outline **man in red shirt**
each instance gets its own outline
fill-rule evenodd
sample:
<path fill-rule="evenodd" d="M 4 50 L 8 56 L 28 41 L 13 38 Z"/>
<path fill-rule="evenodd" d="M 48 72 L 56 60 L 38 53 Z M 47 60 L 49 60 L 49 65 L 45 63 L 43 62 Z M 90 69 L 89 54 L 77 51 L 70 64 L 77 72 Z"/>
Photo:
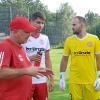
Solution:
<path fill-rule="evenodd" d="M 32 26 L 29 22 L 27 18 L 19 16 L 16 16 L 10 23 L 10 28 L 11 32 L 10 37 L 9 37 L 1 42 L 0 45 L 0 100 L 31 100 L 31 95 L 32 81 L 32 77 L 30 76 L 34 76 L 36 77 L 38 75 L 43 75 L 40 73 L 44 71 L 44 69 L 41 69 L 32 67 L 32 66 L 22 47 L 21 46 L 22 43 L 25 43 L 30 35 L 30 32 L 32 32 L 36 31 L 36 28 Z"/>

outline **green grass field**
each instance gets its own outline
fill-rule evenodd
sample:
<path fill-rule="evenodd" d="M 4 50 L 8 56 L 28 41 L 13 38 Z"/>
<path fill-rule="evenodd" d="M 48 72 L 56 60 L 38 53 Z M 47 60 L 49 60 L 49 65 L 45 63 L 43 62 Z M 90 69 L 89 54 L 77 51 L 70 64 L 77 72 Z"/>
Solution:
<path fill-rule="evenodd" d="M 59 88 L 58 84 L 59 78 L 60 72 L 59 74 L 60 67 L 60 63 L 63 51 L 63 49 L 51 49 L 50 54 L 51 54 L 52 66 L 53 64 L 54 78 L 55 87 L 54 91 L 49 93 L 49 100 L 62 100 L 60 99 L 65 100 L 70 100 L 69 97 L 69 92 L 68 94 L 69 88 L 68 84 L 69 74 L 69 70 L 68 68 L 65 74 L 66 86 L 66 90 L 64 91 L 60 91 Z"/>

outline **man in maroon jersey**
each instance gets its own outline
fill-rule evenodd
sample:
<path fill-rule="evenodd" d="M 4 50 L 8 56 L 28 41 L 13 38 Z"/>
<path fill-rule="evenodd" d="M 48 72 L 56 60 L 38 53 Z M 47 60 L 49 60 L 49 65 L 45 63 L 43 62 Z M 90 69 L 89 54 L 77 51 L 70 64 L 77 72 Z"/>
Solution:
<path fill-rule="evenodd" d="M 32 32 L 36 31 L 36 28 L 32 26 L 29 22 L 27 18 L 19 16 L 16 16 L 10 23 L 10 28 L 11 32 L 10 37 L 9 37 L 1 42 L 0 45 L 0 100 L 31 100 L 30 94 L 31 96 L 32 80 L 32 76 L 38 77 L 36 76 L 38 75 L 42 75 L 44 72 L 45 74 L 45 69 L 36 68 L 32 67 L 32 66 L 22 47 L 21 46 L 22 43 L 25 43 L 30 35 L 30 32 Z M 41 74 L 42 71 L 43 73 Z"/>

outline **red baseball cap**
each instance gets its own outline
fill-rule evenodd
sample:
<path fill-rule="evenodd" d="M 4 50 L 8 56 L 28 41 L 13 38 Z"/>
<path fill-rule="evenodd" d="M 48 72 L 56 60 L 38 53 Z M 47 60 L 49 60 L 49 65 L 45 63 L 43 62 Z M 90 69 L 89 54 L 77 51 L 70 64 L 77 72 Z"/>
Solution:
<path fill-rule="evenodd" d="M 20 16 L 16 16 L 15 18 L 10 21 L 10 25 L 9 25 L 11 30 L 23 30 L 25 32 L 32 32 L 36 31 L 37 28 L 30 24 L 29 20 L 27 18 Z"/>

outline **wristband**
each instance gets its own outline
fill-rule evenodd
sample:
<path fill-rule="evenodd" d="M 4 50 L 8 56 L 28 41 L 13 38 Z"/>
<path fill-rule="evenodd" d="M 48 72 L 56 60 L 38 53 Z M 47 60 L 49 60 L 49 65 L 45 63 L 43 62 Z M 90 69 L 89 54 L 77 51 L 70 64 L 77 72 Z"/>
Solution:
<path fill-rule="evenodd" d="M 60 72 L 60 79 L 64 79 L 64 72 Z"/>

